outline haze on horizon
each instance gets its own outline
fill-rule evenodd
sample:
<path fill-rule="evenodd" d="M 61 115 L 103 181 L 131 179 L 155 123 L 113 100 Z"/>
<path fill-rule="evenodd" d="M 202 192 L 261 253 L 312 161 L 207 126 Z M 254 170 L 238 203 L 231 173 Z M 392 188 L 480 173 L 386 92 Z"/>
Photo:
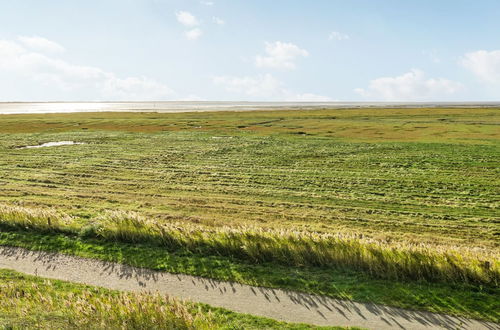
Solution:
<path fill-rule="evenodd" d="M 0 102 L 13 101 L 167 101 L 172 100 L 325 102 L 329 101 L 472 102 L 499 101 L 500 96 L 500 2 L 492 0 L 394 1 L 345 0 L 291 1 L 167 0 L 48 1 L 20 0 L 0 3 Z"/>

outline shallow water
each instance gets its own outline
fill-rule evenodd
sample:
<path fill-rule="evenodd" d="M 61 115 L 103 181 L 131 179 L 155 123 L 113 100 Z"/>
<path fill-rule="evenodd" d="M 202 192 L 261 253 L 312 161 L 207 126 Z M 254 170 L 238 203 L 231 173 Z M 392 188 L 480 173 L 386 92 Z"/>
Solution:
<path fill-rule="evenodd" d="M 59 141 L 57 142 L 49 142 L 38 145 L 28 146 L 19 147 L 18 149 L 28 149 L 37 148 L 52 147 L 68 145 L 78 145 L 85 144 L 81 142 L 67 141 Z"/>
<path fill-rule="evenodd" d="M 90 112 L 170 112 L 233 111 L 265 110 L 278 109 L 293 109 L 297 110 L 304 109 L 338 108 L 364 108 L 371 107 L 375 108 L 386 107 L 469 107 L 496 107 L 500 106 L 500 102 L 488 102 L 480 103 L 466 102 L 462 103 L 442 102 L 411 103 L 381 102 L 210 102 L 206 101 L 202 102 L 179 102 L 172 101 L 168 102 L 0 102 L 0 114 L 53 113 Z"/>

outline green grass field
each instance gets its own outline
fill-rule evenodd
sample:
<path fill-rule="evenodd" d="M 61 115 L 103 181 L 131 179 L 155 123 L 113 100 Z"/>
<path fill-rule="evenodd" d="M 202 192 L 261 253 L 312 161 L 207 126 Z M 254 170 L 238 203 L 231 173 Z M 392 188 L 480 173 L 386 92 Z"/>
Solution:
<path fill-rule="evenodd" d="M 500 109 L 357 109 L 351 110 L 278 111 L 159 114 L 155 113 L 96 113 L 0 116 L 0 202 L 1 244 L 62 251 L 148 267 L 274 287 L 283 287 L 335 296 L 476 317 L 498 321 L 500 265 L 498 205 L 499 199 Z M 34 149 L 15 149 L 21 146 L 68 140 L 86 143 L 81 145 Z M 140 261 L 140 253 L 154 255 L 146 261 Z"/>

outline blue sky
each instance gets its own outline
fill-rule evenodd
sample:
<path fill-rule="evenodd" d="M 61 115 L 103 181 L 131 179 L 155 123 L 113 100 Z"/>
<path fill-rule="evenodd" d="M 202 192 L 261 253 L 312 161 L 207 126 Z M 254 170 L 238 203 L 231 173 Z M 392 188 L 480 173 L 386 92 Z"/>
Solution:
<path fill-rule="evenodd" d="M 306 101 L 500 101 L 500 0 L 474 0 L 391 0 L 272 0 L 94 0 L 81 1 L 71 0 L 0 0 L 0 101 L 197 100 Z"/>

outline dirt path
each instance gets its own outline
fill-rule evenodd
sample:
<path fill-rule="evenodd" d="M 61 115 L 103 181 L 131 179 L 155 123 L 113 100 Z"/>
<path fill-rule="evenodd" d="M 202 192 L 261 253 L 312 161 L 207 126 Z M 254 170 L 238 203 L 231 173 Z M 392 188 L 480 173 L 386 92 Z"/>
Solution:
<path fill-rule="evenodd" d="M 282 290 L 256 287 L 227 282 L 223 282 L 185 275 L 178 275 L 131 267 L 125 265 L 52 253 L 30 251 L 18 248 L 0 247 L 0 268 L 11 269 L 28 274 L 98 286 L 117 290 L 138 291 L 156 291 L 180 298 L 226 308 L 234 311 L 267 317 L 290 322 L 300 322 L 319 325 L 357 326 L 372 329 L 500 329 L 500 325 L 461 318 L 424 312 L 411 311 L 379 305 L 359 303 Z"/>

